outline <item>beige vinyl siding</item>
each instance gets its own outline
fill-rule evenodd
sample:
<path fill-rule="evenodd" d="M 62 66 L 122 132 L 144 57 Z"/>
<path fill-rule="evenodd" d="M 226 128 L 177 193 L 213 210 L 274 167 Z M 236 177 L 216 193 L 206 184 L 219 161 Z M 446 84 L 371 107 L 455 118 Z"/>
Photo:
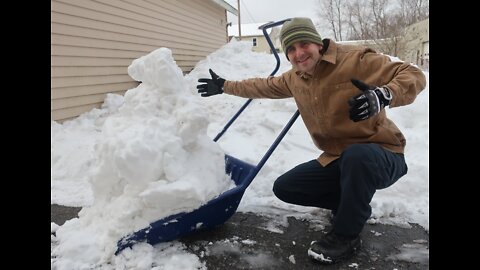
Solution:
<path fill-rule="evenodd" d="M 173 56 L 178 66 L 187 74 L 197 62 L 227 43 L 226 22 L 226 14 L 224 9 L 210 0 L 51 0 L 51 119 L 60 122 L 75 117 L 94 108 L 100 108 L 107 93 L 122 94 L 138 85 L 128 74 L 127 70 L 132 61 L 161 47 L 166 47 L 172 50 Z"/>

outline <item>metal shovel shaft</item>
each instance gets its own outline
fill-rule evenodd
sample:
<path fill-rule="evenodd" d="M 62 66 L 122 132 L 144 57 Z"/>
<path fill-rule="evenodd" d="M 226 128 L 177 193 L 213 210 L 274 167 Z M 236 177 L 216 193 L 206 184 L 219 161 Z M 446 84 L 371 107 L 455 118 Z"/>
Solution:
<path fill-rule="evenodd" d="M 252 175 L 247 182 L 243 184 L 246 188 L 250 184 L 276 148 L 287 132 L 299 116 L 299 111 L 297 110 L 286 125 L 270 147 L 257 165 L 252 173 Z M 266 30 L 269 28 L 277 26 L 282 24 L 287 21 L 291 20 L 290 18 L 283 20 L 264 24 L 259 27 L 262 31 L 270 47 L 272 52 L 277 60 L 275 69 L 271 72 L 270 76 L 273 76 L 278 70 L 280 66 L 280 59 L 276 50 Z M 215 142 L 223 135 L 230 126 L 250 103 L 253 99 L 249 99 L 232 118 L 225 126 L 222 130 L 214 139 Z"/>
<path fill-rule="evenodd" d="M 291 20 L 290 18 L 283 20 L 264 24 L 259 27 L 262 31 L 276 59 L 276 65 L 275 69 L 271 72 L 270 76 L 273 76 L 278 70 L 280 66 L 280 59 L 277 52 L 267 32 L 266 33 L 266 29 L 274 27 L 282 24 L 286 21 Z M 236 113 L 227 123 L 224 127 L 216 136 L 212 141 L 217 142 L 220 137 L 224 134 L 231 125 L 245 109 L 250 103 L 253 99 L 248 99 Z"/>

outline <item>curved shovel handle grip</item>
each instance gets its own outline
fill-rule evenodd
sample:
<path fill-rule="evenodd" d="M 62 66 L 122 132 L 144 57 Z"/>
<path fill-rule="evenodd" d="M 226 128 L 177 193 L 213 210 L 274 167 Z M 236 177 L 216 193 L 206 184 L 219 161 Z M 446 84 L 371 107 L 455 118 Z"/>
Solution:
<path fill-rule="evenodd" d="M 276 22 L 267 23 L 265 24 L 260 26 L 259 29 L 261 29 L 277 61 L 275 69 L 274 69 L 270 75 L 271 76 L 272 76 L 278 71 L 280 64 L 280 60 L 275 48 L 267 32 L 266 33 L 266 29 L 277 26 L 282 24 L 286 21 L 291 20 L 291 18 L 283 20 Z M 227 123 L 224 127 L 216 136 L 212 141 L 217 142 L 220 137 L 225 133 L 230 126 L 238 117 L 245 109 L 250 103 L 253 99 L 248 99 L 245 103 L 239 110 Z"/>

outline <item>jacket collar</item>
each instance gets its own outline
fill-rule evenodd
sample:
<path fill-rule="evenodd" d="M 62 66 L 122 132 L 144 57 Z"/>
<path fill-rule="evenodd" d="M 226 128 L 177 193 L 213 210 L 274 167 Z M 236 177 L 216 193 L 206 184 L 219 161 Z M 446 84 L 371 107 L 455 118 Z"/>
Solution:
<path fill-rule="evenodd" d="M 323 55 L 321 61 L 319 62 L 323 61 L 330 62 L 328 63 L 335 64 L 336 62 L 338 45 L 333 40 L 329 40 L 329 44 L 327 49 Z"/>

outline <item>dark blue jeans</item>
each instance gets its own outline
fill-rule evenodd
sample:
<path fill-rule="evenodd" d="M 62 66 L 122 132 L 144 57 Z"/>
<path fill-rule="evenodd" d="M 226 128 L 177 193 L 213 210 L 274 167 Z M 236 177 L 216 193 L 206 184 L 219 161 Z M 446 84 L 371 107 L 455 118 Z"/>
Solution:
<path fill-rule="evenodd" d="M 360 233 L 371 214 L 371 208 L 370 203 L 377 189 L 383 189 L 393 184 L 401 177 L 406 174 L 408 169 L 403 154 L 394 153 L 386 150 L 377 144 L 370 143 L 366 144 L 355 144 L 350 146 L 341 154 L 340 158 L 323 167 L 316 159 L 299 165 L 282 175 L 274 182 L 273 193 L 282 201 L 298 205 L 319 207 L 332 210 L 335 215 L 333 231 L 338 234 L 346 236 L 355 236 Z"/>

